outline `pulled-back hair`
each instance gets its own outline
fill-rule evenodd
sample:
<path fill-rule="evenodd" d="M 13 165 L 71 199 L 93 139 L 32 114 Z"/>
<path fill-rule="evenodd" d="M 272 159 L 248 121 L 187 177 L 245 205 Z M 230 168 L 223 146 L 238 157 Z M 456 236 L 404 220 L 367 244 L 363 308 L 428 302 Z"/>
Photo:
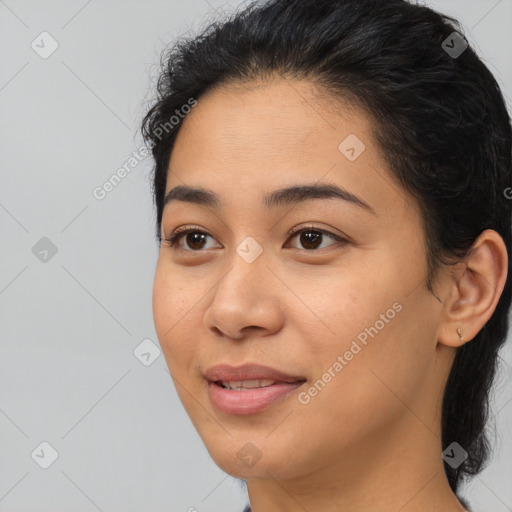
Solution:
<path fill-rule="evenodd" d="M 240 11 L 207 26 L 199 36 L 181 39 L 164 55 L 157 87 L 157 98 L 142 123 L 142 133 L 154 157 L 153 189 L 157 218 L 156 232 L 159 242 L 169 159 L 181 122 L 169 123 L 169 119 L 193 99 L 199 100 L 206 91 L 231 83 L 242 85 L 250 80 L 276 77 L 310 79 L 327 97 L 344 99 L 364 109 L 372 121 L 372 131 L 393 178 L 416 199 L 420 207 L 425 235 L 428 266 L 425 284 L 432 294 L 437 268 L 465 258 L 479 233 L 491 228 L 501 235 L 509 252 L 508 277 L 495 312 L 473 340 L 458 348 L 446 386 L 442 407 L 442 449 L 455 441 L 468 452 L 468 458 L 457 468 L 444 464 L 450 486 L 454 493 L 462 480 L 480 472 L 488 462 L 490 447 L 486 425 L 490 419 L 489 398 L 496 370 L 499 350 L 506 340 L 511 293 L 512 200 L 511 125 L 502 94 L 492 74 L 469 45 L 459 56 L 446 50 L 461 45 L 463 32 L 457 21 L 425 7 L 402 0 L 271 0 L 263 4 L 254 2 Z"/>

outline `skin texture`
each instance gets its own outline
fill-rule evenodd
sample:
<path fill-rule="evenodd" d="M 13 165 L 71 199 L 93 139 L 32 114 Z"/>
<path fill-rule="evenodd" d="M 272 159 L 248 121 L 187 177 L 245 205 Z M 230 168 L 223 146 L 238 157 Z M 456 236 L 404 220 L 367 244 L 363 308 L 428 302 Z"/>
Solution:
<path fill-rule="evenodd" d="M 448 486 L 441 456 L 440 412 L 443 389 L 457 348 L 463 344 L 456 331 L 462 327 L 465 340 L 471 340 L 493 313 L 505 282 L 507 255 L 501 236 L 489 230 L 480 235 L 468 260 L 440 271 L 435 284 L 436 297 L 425 288 L 426 258 L 421 218 L 415 200 L 395 183 L 371 134 L 372 121 L 364 112 L 348 104 L 334 103 L 307 81 L 278 78 L 224 87 L 206 93 L 183 122 L 171 158 L 166 190 L 182 184 L 210 189 L 220 195 L 222 207 L 211 208 L 180 201 L 170 202 L 163 211 L 162 236 L 169 236 L 179 226 L 194 225 L 208 234 L 204 248 L 194 250 L 196 239 L 184 236 L 173 246 L 162 242 L 154 282 L 153 307 L 156 330 L 180 399 L 214 461 L 230 475 L 246 479 L 253 512 L 324 511 L 457 511 L 464 510 Z M 306 404 L 298 402 L 298 391 L 256 415 L 230 415 L 219 412 L 210 402 L 204 372 L 214 364 L 258 363 L 307 378 L 306 391 L 348 350 L 361 332 L 375 324 L 395 304 L 402 306 L 349 362 Z M 342 200 L 324 198 L 266 209 L 261 201 L 264 194 L 279 188 L 305 183 L 334 183 L 363 199 L 376 213 Z M 348 240 L 344 243 L 323 234 L 312 250 L 301 235 L 286 236 L 290 229 L 311 224 Z M 352 162 L 337 147 L 351 133 L 365 143 L 365 150 Z M 264 251 L 249 264 L 235 250 L 247 236 L 253 237 Z M 249 443 L 261 458 L 251 467 L 236 455 Z"/>

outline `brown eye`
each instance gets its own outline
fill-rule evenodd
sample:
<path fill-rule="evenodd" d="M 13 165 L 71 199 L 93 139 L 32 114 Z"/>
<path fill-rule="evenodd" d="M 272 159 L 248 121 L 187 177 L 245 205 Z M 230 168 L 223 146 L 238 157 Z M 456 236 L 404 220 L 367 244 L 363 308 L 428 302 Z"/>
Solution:
<path fill-rule="evenodd" d="M 317 231 L 304 231 L 300 233 L 299 239 L 302 246 L 307 249 L 317 249 L 321 245 L 323 234 Z"/>
<path fill-rule="evenodd" d="M 206 235 L 202 233 L 196 232 L 186 233 L 185 239 L 187 246 L 195 250 L 203 248 L 206 242 Z"/>
<path fill-rule="evenodd" d="M 299 235 L 298 239 L 300 243 L 301 247 L 293 247 L 295 248 L 308 250 L 313 251 L 317 249 L 326 247 L 327 246 L 321 247 L 323 241 L 325 237 L 331 238 L 332 240 L 340 242 L 348 242 L 342 238 L 327 231 L 316 228 L 309 227 L 311 228 L 304 228 L 296 231 L 291 234 L 291 238 L 295 238 L 298 234 Z"/>
<path fill-rule="evenodd" d="M 177 230 L 171 235 L 164 238 L 163 241 L 169 246 L 173 247 L 178 243 L 178 248 L 187 251 L 199 251 L 205 248 L 207 242 L 207 238 L 213 238 L 207 233 L 195 228 L 189 228 L 185 229 L 181 229 Z M 185 240 L 185 248 L 180 243 L 183 237 Z"/>

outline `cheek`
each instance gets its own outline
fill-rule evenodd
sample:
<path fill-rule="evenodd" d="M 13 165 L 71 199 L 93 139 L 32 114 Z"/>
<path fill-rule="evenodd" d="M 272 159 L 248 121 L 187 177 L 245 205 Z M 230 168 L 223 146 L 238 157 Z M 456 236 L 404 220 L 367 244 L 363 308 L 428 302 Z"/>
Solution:
<path fill-rule="evenodd" d="M 331 411 L 334 415 L 328 422 L 338 417 L 350 417 L 355 424 L 361 424 L 354 415 L 380 411 L 379 416 L 396 413 L 396 408 L 404 407 L 394 393 L 404 400 L 411 400 L 418 387 L 425 379 L 435 354 L 432 349 L 435 336 L 435 322 L 419 292 L 408 296 L 403 292 L 411 287 L 399 278 L 401 273 L 375 264 L 373 273 L 354 272 L 336 282 L 324 287 L 322 293 L 306 295 L 306 289 L 297 291 L 308 297 L 308 304 L 314 304 L 317 315 L 309 315 L 313 320 L 301 323 L 309 344 L 307 351 L 314 356 L 310 358 L 312 381 L 319 384 L 312 391 L 311 403 L 313 408 Z"/>
<path fill-rule="evenodd" d="M 345 323 L 340 320 L 337 325 L 338 338 L 331 343 L 325 343 L 317 353 L 322 354 L 316 377 L 323 381 L 330 380 L 311 402 L 318 411 L 324 411 L 324 425 L 339 425 L 340 419 L 349 431 L 353 426 L 365 425 L 365 429 L 378 430 L 382 425 L 407 412 L 407 407 L 419 401 L 435 362 L 434 333 L 433 325 L 428 325 L 427 311 L 418 308 L 414 301 L 396 300 L 388 296 L 362 313 L 354 310 Z M 351 435 L 358 437 L 358 428 L 353 428 Z M 336 375 L 333 379 L 327 372 L 329 368 Z"/>
<path fill-rule="evenodd" d="M 166 270 L 160 262 L 157 266 L 153 287 L 153 318 L 157 335 L 169 368 L 173 374 L 188 367 L 187 362 L 193 359 L 193 351 L 196 344 L 184 342 L 187 338 L 186 333 L 191 331 L 194 327 L 192 320 L 193 311 L 192 306 L 196 301 L 189 297 L 186 290 L 180 285 L 178 276 Z"/>
<path fill-rule="evenodd" d="M 297 295 L 305 298 L 304 302 L 309 309 L 302 307 L 307 314 L 302 313 L 301 328 L 307 333 L 305 337 L 310 343 L 309 349 L 324 366 L 332 363 L 336 358 L 352 348 L 354 352 L 358 351 L 357 346 L 353 347 L 353 342 L 357 341 L 362 348 L 373 339 L 377 340 L 385 336 L 387 329 L 398 321 L 400 304 L 393 306 L 397 301 L 398 293 L 394 291 L 388 283 L 378 282 L 381 277 L 353 266 L 350 270 L 344 268 L 340 270 L 335 280 L 332 276 L 325 277 L 323 282 L 312 287 L 310 282 L 299 282 L 294 284 L 294 290 Z M 384 320 L 379 316 L 384 314 Z"/>

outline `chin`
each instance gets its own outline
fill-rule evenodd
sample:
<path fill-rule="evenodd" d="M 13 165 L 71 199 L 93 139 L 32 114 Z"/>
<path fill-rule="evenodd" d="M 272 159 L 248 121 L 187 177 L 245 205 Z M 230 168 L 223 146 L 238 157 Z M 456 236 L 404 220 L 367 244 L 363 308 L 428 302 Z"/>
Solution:
<path fill-rule="evenodd" d="M 226 434 L 221 437 L 207 439 L 203 438 L 206 447 L 215 464 L 225 472 L 236 478 L 245 479 L 268 479 L 270 475 L 279 479 L 284 479 L 294 476 L 287 473 L 293 468 L 294 474 L 301 466 L 301 462 L 294 457 L 290 457 L 290 453 L 298 452 L 293 447 L 294 443 L 290 443 L 289 452 L 285 440 L 276 441 L 269 438 L 265 439 L 268 435 L 268 431 L 251 434 L 250 432 L 240 433 L 231 432 L 233 437 Z"/>
<path fill-rule="evenodd" d="M 269 474 L 274 475 L 278 465 L 277 461 L 269 460 L 261 454 L 261 458 L 257 459 L 257 455 L 251 460 L 250 452 L 244 444 L 240 450 L 223 449 L 219 448 L 218 452 L 210 451 L 213 460 L 220 469 L 234 477 L 246 480 L 251 479 L 268 478 Z M 281 471 L 282 469 L 282 460 L 281 462 Z"/>

